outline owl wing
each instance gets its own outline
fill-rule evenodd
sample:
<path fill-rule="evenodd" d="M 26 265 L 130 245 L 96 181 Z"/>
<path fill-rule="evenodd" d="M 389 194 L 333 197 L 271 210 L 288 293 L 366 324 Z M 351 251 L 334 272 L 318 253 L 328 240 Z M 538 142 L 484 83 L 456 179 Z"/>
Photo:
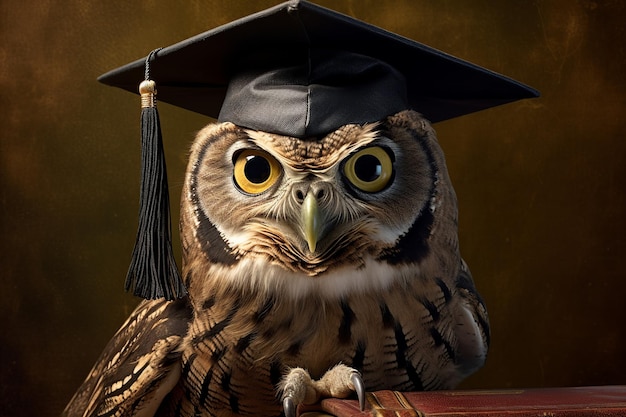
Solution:
<path fill-rule="evenodd" d="M 179 346 L 186 332 L 192 314 L 187 299 L 172 301 L 159 300 L 143 301 L 139 305 L 112 339 L 82 385 L 66 407 L 63 416 L 69 417 L 104 416 L 128 416 L 145 417 L 154 415 L 164 397 L 168 394 L 178 381 L 181 371 Z"/>
<path fill-rule="evenodd" d="M 456 319 L 458 343 L 457 352 L 457 361 L 460 365 L 460 372 L 466 376 L 472 373 L 481 367 L 485 361 L 490 341 L 490 331 L 489 320 L 486 307 L 480 295 L 475 288 L 470 271 L 466 263 L 461 259 L 461 266 L 457 280 L 456 285 L 458 293 L 461 299 L 461 307 Z"/>

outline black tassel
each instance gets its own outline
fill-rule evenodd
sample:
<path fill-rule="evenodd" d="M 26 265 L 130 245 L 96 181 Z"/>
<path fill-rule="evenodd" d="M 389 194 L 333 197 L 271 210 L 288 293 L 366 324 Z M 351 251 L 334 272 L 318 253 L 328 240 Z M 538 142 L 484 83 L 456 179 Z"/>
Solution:
<path fill-rule="evenodd" d="M 141 147 L 142 151 L 139 223 L 135 245 L 125 285 L 127 291 L 132 289 L 134 295 L 149 299 L 163 298 L 170 300 L 183 297 L 187 293 L 174 258 L 171 241 L 171 224 L 167 175 L 159 117 L 156 105 L 156 83 L 149 79 L 149 63 L 158 50 L 150 52 L 146 60 L 146 76 L 140 87 L 142 108 L 141 119 Z"/>

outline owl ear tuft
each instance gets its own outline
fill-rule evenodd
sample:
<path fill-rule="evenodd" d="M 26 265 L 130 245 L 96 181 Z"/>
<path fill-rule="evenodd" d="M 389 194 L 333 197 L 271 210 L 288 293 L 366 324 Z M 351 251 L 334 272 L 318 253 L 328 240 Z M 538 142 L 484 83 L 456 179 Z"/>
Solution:
<path fill-rule="evenodd" d="M 145 79 L 140 85 L 142 111 L 141 116 L 141 178 L 139 224 L 130 266 L 127 274 L 125 286 L 127 291 L 132 290 L 134 295 L 148 299 L 164 298 L 170 300 L 183 297 L 187 294 L 173 254 L 171 240 L 171 223 L 167 174 L 159 116 L 156 106 L 156 83 L 149 79 L 149 64 L 159 50 L 157 48 L 148 55 L 145 66 Z"/>

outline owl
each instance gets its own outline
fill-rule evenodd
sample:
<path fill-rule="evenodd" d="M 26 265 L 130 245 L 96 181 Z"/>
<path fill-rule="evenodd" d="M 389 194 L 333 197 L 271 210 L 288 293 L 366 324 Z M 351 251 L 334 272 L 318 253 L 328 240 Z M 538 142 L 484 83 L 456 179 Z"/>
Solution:
<path fill-rule="evenodd" d="M 180 229 L 183 251 L 182 276 L 188 295 L 180 300 L 144 300 L 118 331 L 66 409 L 65 416 L 295 416 L 297 405 L 314 403 L 321 398 L 357 396 L 363 403 L 364 391 L 387 389 L 402 391 L 450 389 L 484 364 L 489 343 L 488 314 L 459 251 L 457 232 L 457 203 L 443 154 L 430 123 L 416 111 L 404 110 L 375 122 L 346 124 L 322 136 L 301 138 L 245 128 L 229 122 L 210 124 L 199 132 L 192 146 L 182 196 Z"/>

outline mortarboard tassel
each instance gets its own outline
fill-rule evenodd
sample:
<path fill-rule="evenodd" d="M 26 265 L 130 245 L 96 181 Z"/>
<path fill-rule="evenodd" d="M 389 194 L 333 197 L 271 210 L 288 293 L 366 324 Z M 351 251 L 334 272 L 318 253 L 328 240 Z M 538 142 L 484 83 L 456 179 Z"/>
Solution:
<path fill-rule="evenodd" d="M 171 242 L 171 224 L 167 175 L 159 117 L 156 105 L 156 83 L 149 79 L 149 62 L 160 49 L 156 49 L 148 55 L 145 65 L 145 79 L 140 85 L 139 89 L 141 96 L 141 147 L 142 151 L 139 223 L 135 245 L 125 284 L 126 290 L 133 290 L 134 295 L 149 299 L 163 298 L 171 300 L 187 295 L 174 258 Z"/>

